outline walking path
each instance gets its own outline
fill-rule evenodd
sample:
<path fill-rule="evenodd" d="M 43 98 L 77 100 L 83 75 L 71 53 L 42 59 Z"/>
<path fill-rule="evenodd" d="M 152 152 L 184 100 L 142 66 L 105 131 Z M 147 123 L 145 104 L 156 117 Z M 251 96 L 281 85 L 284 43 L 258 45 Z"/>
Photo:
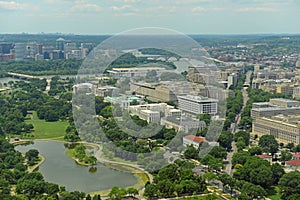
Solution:
<path fill-rule="evenodd" d="M 41 161 L 37 164 L 31 168 L 28 169 L 29 174 L 30 173 L 34 171 L 45 161 L 45 157 L 44 157 L 40 155 L 41 157 Z"/>

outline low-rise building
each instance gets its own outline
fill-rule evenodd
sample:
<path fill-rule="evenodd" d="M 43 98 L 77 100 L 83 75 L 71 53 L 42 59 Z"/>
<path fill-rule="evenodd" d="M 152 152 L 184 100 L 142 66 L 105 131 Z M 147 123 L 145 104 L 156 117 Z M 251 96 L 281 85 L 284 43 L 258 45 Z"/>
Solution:
<path fill-rule="evenodd" d="M 183 138 L 183 145 L 187 147 L 191 145 L 195 148 L 198 149 L 200 144 L 204 142 L 206 142 L 205 138 L 196 136 L 194 135 L 188 135 L 184 137 Z"/>
<path fill-rule="evenodd" d="M 287 167 L 293 170 L 300 170 L 300 154 L 299 152 L 294 154 L 293 155 L 292 160 L 288 161 L 286 161 L 286 163 Z"/>
<path fill-rule="evenodd" d="M 141 110 L 139 114 L 139 116 L 140 118 L 145 120 L 149 123 L 154 122 L 160 122 L 161 117 L 160 116 L 160 112 L 156 111 L 146 110 Z"/>
<path fill-rule="evenodd" d="M 199 119 L 195 119 L 186 117 L 181 116 L 183 117 L 166 117 L 161 119 L 161 125 L 162 125 L 166 126 L 166 128 L 173 128 L 177 131 L 182 131 L 187 133 L 192 129 L 196 129 L 202 130 L 206 127 L 206 123 L 203 121 L 199 121 Z"/>
<path fill-rule="evenodd" d="M 181 117 L 181 112 L 179 109 L 175 109 L 174 106 L 171 106 L 165 103 L 153 103 L 155 104 L 151 104 L 133 105 L 128 107 L 129 110 L 132 115 L 136 115 L 143 119 L 148 121 L 149 122 L 159 122 L 162 116 L 171 117 Z M 150 111 L 152 112 L 147 112 Z M 158 119 L 159 117 L 159 121 Z"/>

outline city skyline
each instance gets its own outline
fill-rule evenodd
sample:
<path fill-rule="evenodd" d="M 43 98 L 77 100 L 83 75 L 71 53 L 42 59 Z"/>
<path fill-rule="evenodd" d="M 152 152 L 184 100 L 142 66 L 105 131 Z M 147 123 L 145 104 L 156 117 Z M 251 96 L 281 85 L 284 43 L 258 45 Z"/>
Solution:
<path fill-rule="evenodd" d="M 145 27 L 159 27 L 172 29 L 187 34 L 285 34 L 283 33 L 295 34 L 300 33 L 300 27 L 296 26 L 299 17 L 300 6 L 300 2 L 295 0 L 268 0 L 264 1 L 258 0 L 247 1 L 241 0 L 188 0 L 184 1 L 180 0 L 153 1 L 135 0 L 114 0 L 110 1 L 106 0 L 101 1 L 89 0 L 77 0 L 73 1 L 67 0 L 44 0 L 40 1 L 32 0 L 25 1 L 16 0 L 14 1 L 0 1 L 0 26 L 3 27 L 0 34 L 9 33 L 60 33 L 89 34 L 93 35 L 108 34 L 114 34 L 131 29 Z"/>

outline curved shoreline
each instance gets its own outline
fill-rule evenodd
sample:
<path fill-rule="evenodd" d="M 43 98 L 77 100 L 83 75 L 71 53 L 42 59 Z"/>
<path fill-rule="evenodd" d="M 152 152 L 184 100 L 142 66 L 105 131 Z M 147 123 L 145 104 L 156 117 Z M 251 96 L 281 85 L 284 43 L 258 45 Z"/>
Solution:
<path fill-rule="evenodd" d="M 108 160 L 104 158 L 102 158 L 102 149 L 103 147 L 99 144 L 95 143 L 83 142 L 74 142 L 76 143 L 80 143 L 91 146 L 94 148 L 94 155 L 100 163 L 107 164 L 107 167 L 114 169 L 118 168 L 116 167 L 112 167 L 112 165 L 120 166 L 121 167 L 117 169 L 121 171 L 125 171 L 127 170 L 124 170 L 124 167 L 128 167 L 129 169 L 128 171 L 138 179 L 137 183 L 132 186 L 127 186 L 130 187 L 136 187 L 136 184 L 137 184 L 141 181 L 145 182 L 144 181 L 140 176 L 136 175 L 137 173 L 141 173 L 146 175 L 148 180 L 151 182 L 153 181 L 153 178 L 151 174 L 142 168 L 138 165 L 126 163 L 115 161 Z M 49 138 L 50 139 L 40 139 L 26 140 L 16 141 L 12 143 L 17 146 L 19 142 L 21 144 L 25 142 L 44 141 L 51 141 L 67 143 L 72 143 L 72 142 L 57 140 Z M 109 189 L 107 190 L 103 190 L 99 191 L 91 192 L 91 194 L 106 194 Z M 39 165 L 35 167 L 35 169 L 41 165 L 45 160 L 45 158 L 44 157 L 43 161 L 38 164 Z M 144 189 L 144 185 L 143 188 L 137 188 L 140 192 Z M 72 159 L 76 161 L 76 160 L 72 158 Z M 122 169 L 123 166 L 123 170 Z"/>
<path fill-rule="evenodd" d="M 40 154 L 39 156 L 41 157 L 41 161 L 38 161 L 40 162 L 35 165 L 30 169 L 28 169 L 29 174 L 30 173 L 36 170 L 39 166 L 45 162 L 45 157 Z"/>

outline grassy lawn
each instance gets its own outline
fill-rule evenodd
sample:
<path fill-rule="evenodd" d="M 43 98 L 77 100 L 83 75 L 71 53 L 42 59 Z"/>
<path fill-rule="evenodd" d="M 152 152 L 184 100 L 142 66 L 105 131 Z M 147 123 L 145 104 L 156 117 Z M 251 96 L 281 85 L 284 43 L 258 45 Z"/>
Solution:
<path fill-rule="evenodd" d="M 34 131 L 31 133 L 33 134 L 35 139 L 52 139 L 57 138 L 61 139 L 65 135 L 65 131 L 68 126 L 68 122 L 61 121 L 53 122 L 47 122 L 44 120 L 40 120 L 37 116 L 36 111 L 32 111 L 29 113 L 32 113 L 33 117 L 33 119 L 30 118 L 30 115 L 27 115 L 27 118 L 26 123 L 31 124 L 29 123 L 33 124 L 34 127 Z"/>

